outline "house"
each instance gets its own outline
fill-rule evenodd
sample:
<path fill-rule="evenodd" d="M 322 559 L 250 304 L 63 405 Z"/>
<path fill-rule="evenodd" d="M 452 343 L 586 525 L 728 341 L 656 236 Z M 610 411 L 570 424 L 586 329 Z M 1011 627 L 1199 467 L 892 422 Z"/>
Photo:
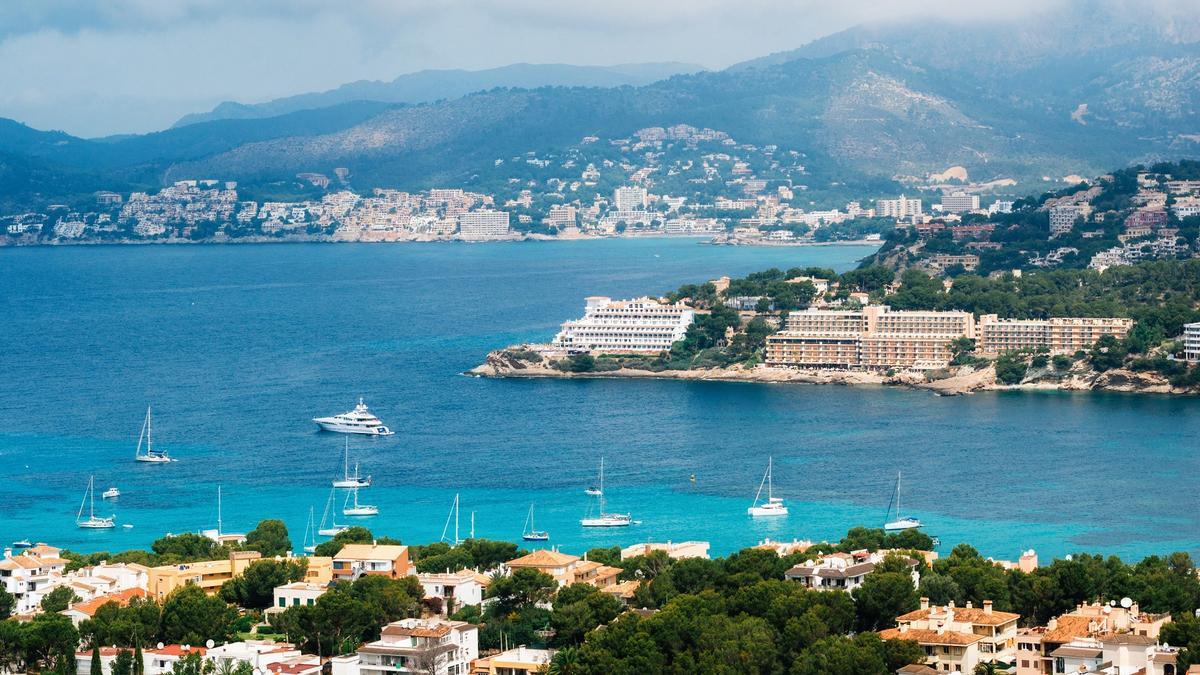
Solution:
<path fill-rule="evenodd" d="M 538 649 L 532 649 L 522 645 L 492 656 L 478 659 L 472 664 L 471 675 L 534 675 L 546 672 L 553 658 L 554 650 Z"/>
<path fill-rule="evenodd" d="M 258 672 L 303 656 L 301 650 L 288 643 L 279 643 L 272 640 L 245 640 L 247 641 L 234 642 L 207 649 L 206 658 L 218 666 L 228 663 L 235 666 L 239 663 L 248 663 Z M 319 664 L 318 660 L 316 667 L 319 671 Z"/>
<path fill-rule="evenodd" d="M 1051 619 L 1047 625 L 1019 630 L 1017 637 L 1016 675 L 1042 675 L 1054 672 L 1055 652 L 1068 645 L 1073 645 L 1072 649 L 1081 648 L 1092 649 L 1093 643 L 1079 644 L 1080 640 L 1097 638 L 1107 634 L 1126 634 L 1156 641 L 1162 625 L 1170 620 L 1170 615 L 1142 613 L 1137 604 L 1131 601 L 1127 603 L 1102 603 L 1081 604 L 1072 611 Z"/>
<path fill-rule="evenodd" d="M 60 613 L 70 618 L 77 628 L 83 621 L 93 618 L 97 610 L 102 606 L 111 602 L 122 607 L 128 605 L 133 598 L 146 598 L 147 592 L 141 588 L 132 588 L 116 593 L 98 596 L 91 599 L 75 603 Z"/>
<path fill-rule="evenodd" d="M 347 544 L 333 558 L 333 576 L 335 580 L 353 580 L 365 574 L 386 576 L 395 579 L 409 575 L 411 570 L 408 547 L 401 545 L 381 545 L 373 544 Z"/>
<path fill-rule="evenodd" d="M 225 582 L 242 573 L 252 562 L 261 558 L 261 554 L 254 551 L 234 551 L 225 559 L 154 567 L 149 570 L 148 590 L 155 599 L 162 600 L 174 590 L 190 583 L 196 585 L 210 595 L 216 594 Z"/>
<path fill-rule="evenodd" d="M 383 626 L 379 640 L 365 644 L 358 649 L 360 675 L 393 675 L 399 673 L 417 673 L 433 675 L 464 675 L 470 672 L 470 665 L 478 656 L 478 627 L 465 622 L 430 619 L 406 619 Z"/>
<path fill-rule="evenodd" d="M 785 574 L 786 579 L 799 582 L 807 588 L 815 590 L 836 590 L 851 591 L 862 585 L 867 575 L 873 572 L 886 556 L 884 552 L 871 552 L 863 550 L 847 553 L 833 553 L 808 560 L 789 569 Z M 917 561 L 905 557 L 915 587 L 919 582 L 919 574 L 916 569 Z"/>
<path fill-rule="evenodd" d="M 970 673 L 981 662 L 1010 663 L 1015 660 L 1018 614 L 994 611 L 992 601 L 984 601 L 982 608 L 974 608 L 971 603 L 959 608 L 952 602 L 944 607 L 930 606 L 928 598 L 921 598 L 920 609 L 897 617 L 897 627 L 881 631 L 880 636 L 885 640 L 900 639 L 917 641 L 927 654 L 926 664 L 940 671 Z"/>
<path fill-rule="evenodd" d="M 507 563 L 509 570 L 524 569 L 533 569 L 544 572 L 554 578 L 562 587 L 575 583 L 587 583 L 601 589 L 616 582 L 616 577 L 623 570 L 593 561 L 587 561 L 575 556 L 551 550 L 541 549 Z"/>
<path fill-rule="evenodd" d="M 612 595 L 628 607 L 633 605 L 636 593 L 643 581 L 637 579 L 633 579 L 613 584 L 602 589 L 603 592 Z"/>
<path fill-rule="evenodd" d="M 672 559 L 697 558 L 709 559 L 709 543 L 698 541 L 687 541 L 683 542 L 649 543 L 635 544 L 621 549 L 621 560 L 637 556 L 645 556 L 655 551 L 663 551 Z"/>
<path fill-rule="evenodd" d="M 56 585 L 63 574 L 67 561 L 60 556 L 61 550 L 40 543 L 22 553 L 14 556 L 11 549 L 4 549 L 4 558 L 0 562 L 0 586 L 15 599 L 14 614 L 23 614 L 37 611 L 42 595 L 39 591 Z"/>
<path fill-rule="evenodd" d="M 143 650 L 144 668 L 144 675 L 166 675 L 172 672 L 174 664 L 191 653 L 199 653 L 202 658 L 206 653 L 206 649 L 202 647 L 174 644 Z"/>
<path fill-rule="evenodd" d="M 268 610 L 275 614 L 289 607 L 300 606 L 313 606 L 318 598 L 326 592 L 328 585 L 301 581 L 274 587 L 273 592 L 273 598 L 272 607 Z"/>
<path fill-rule="evenodd" d="M 452 573 L 418 573 L 417 577 L 423 588 L 425 598 L 441 598 L 444 604 L 444 613 L 448 615 L 464 606 L 477 606 L 482 605 L 484 590 L 490 581 L 487 577 L 472 570 L 465 569 Z"/>
<path fill-rule="evenodd" d="M 1109 633 L 1096 637 L 1077 638 L 1051 652 L 1054 674 L 1083 673 L 1102 675 L 1175 675 L 1178 648 L 1158 644 L 1154 638 L 1132 634 Z"/>

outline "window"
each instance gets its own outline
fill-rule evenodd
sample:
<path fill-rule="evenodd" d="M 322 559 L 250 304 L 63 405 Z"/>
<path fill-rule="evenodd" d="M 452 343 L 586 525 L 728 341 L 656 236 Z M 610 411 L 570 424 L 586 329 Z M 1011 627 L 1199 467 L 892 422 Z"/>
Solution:
<path fill-rule="evenodd" d="M 278 606 L 281 607 L 286 607 L 286 598 L 280 597 L 278 600 Z"/>

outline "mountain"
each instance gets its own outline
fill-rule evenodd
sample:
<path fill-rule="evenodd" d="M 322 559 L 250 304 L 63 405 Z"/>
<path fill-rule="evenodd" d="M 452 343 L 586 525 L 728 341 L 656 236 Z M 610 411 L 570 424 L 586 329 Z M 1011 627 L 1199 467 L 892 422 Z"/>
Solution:
<path fill-rule="evenodd" d="M 329 91 L 296 95 L 257 104 L 223 102 L 209 112 L 186 115 L 174 124 L 174 128 L 219 119 L 254 119 L 272 117 L 300 110 L 320 108 L 353 101 L 374 101 L 394 103 L 425 103 L 496 88 L 535 88 L 543 86 L 594 87 L 640 86 L 676 75 L 701 71 L 701 65 L 667 62 L 629 64 L 610 66 L 580 66 L 560 64 L 516 64 L 485 70 L 425 70 L 400 76 L 389 82 L 364 80 L 346 84 Z"/>

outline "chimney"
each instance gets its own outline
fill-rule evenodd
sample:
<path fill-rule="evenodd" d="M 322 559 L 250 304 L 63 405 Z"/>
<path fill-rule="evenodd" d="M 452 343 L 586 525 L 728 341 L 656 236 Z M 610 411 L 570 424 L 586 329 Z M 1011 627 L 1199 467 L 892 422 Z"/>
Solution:
<path fill-rule="evenodd" d="M 974 608 L 973 607 L 973 602 L 969 600 L 965 603 L 965 608 L 970 609 Z"/>
<path fill-rule="evenodd" d="M 1048 632 L 1056 629 L 1058 625 L 1057 618 L 1051 618 L 1048 622 L 1046 627 Z"/>
<path fill-rule="evenodd" d="M 947 605 L 947 609 L 951 609 L 955 608 L 955 602 L 952 600 L 950 600 Z"/>
<path fill-rule="evenodd" d="M 989 600 L 983 600 L 983 609 L 984 613 L 988 615 L 992 614 L 993 605 L 993 601 Z"/>
<path fill-rule="evenodd" d="M 4 550 L 4 558 L 9 560 L 12 556 L 12 549 L 6 547 Z"/>
<path fill-rule="evenodd" d="M 929 610 L 929 597 L 920 597 L 920 610 Z"/>

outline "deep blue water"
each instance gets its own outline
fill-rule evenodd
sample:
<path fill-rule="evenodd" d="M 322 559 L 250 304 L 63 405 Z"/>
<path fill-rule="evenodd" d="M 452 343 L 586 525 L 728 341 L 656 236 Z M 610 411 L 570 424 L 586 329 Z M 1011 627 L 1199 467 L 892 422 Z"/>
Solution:
<path fill-rule="evenodd" d="M 1083 550 L 1132 556 L 1200 548 L 1196 399 L 1146 396 L 1007 392 L 948 398 L 897 389 L 656 381 L 507 381 L 463 377 L 492 347 L 551 337 L 560 321 L 580 315 L 585 295 L 629 296 L 763 268 L 818 264 L 845 269 L 866 252 L 863 248 L 754 248 L 701 246 L 691 239 L 476 245 L 325 245 L 86 247 L 0 250 L 0 543 L 26 537 L 80 550 L 117 550 L 146 546 L 159 535 L 215 526 L 217 484 L 223 486 L 225 530 L 246 531 L 262 518 L 284 517 L 298 546 L 311 505 L 321 515 L 345 436 L 317 432 L 308 419 L 349 409 L 359 395 L 399 434 L 389 438 L 351 438 L 351 449 L 377 481 L 360 499 L 381 506 L 381 515 L 358 522 L 414 544 L 439 539 L 455 492 L 461 493 L 463 537 L 473 511 L 477 536 L 518 540 L 529 503 L 537 503 L 538 522 L 564 550 L 638 541 L 705 539 L 721 554 L 769 538 L 836 538 L 853 524 L 881 524 L 897 469 L 905 473 L 904 503 L 947 548 L 965 539 L 987 554 L 1011 559 L 1030 546 L 1044 557 Z M 643 524 L 620 531 L 584 531 L 578 526 L 600 455 L 607 457 L 610 508 L 633 513 Z M 75 529 L 75 513 L 90 474 L 101 488 L 117 484 L 124 496 L 100 510 L 135 527 L 98 533 Z M 790 517 L 754 523 L 745 514 L 770 454 L 776 458 L 776 490 L 791 502 Z M 165 467 L 132 461 L 146 404 L 155 405 L 155 439 L 180 460 Z"/>

